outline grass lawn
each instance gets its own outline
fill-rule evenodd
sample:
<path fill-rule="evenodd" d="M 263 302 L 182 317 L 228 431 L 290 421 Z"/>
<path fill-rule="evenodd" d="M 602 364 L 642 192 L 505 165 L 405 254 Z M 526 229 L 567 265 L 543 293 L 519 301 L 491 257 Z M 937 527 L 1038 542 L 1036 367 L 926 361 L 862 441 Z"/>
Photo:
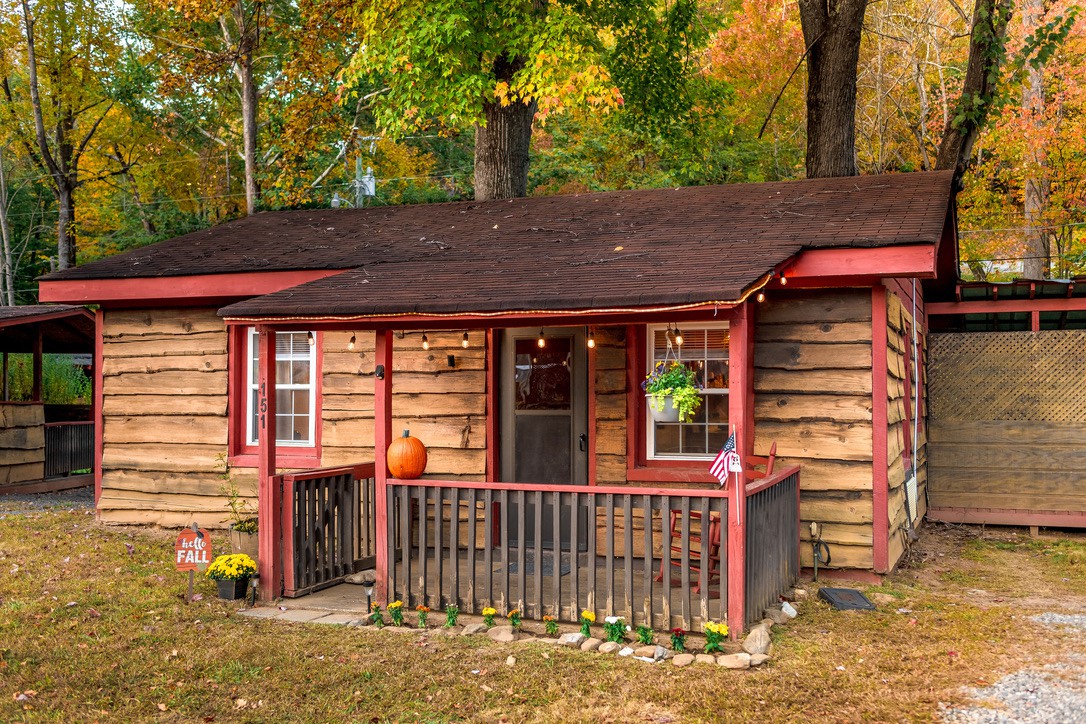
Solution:
<path fill-rule="evenodd" d="M 172 532 L 99 526 L 83 508 L 7 515 L 0 506 L 0 721 L 550 721 L 860 721 L 928 720 L 938 716 L 938 702 L 961 703 L 963 686 L 991 683 L 1003 674 L 1055 654 L 1064 639 L 1029 622 L 1028 616 L 1066 600 L 1084 610 L 1075 593 L 1086 579 L 1086 545 L 1081 537 L 1070 541 L 993 540 L 955 529 L 928 526 L 909 567 L 867 592 L 885 601 L 874 614 L 838 613 L 812 600 L 801 605 L 801 616 L 785 629 L 774 629 L 775 657 L 762 668 L 735 672 L 712 666 L 676 667 L 558 649 L 546 644 L 493 644 L 483 637 L 447 637 L 250 620 L 235 616 L 238 604 L 215 600 L 212 581 L 197 579 L 202 601 L 184 604 L 185 576 L 172 570 Z"/>

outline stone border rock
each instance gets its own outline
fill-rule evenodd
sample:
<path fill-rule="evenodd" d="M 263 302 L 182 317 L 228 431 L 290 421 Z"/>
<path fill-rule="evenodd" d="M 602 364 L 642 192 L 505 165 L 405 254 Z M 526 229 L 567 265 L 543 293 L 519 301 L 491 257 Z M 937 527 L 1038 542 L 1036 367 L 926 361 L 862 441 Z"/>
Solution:
<path fill-rule="evenodd" d="M 704 653 L 677 652 L 658 644 L 647 645 L 607 642 L 598 638 L 586 637 L 578 630 L 561 634 L 557 638 L 541 637 L 508 625 L 500 625 L 488 628 L 484 623 L 471 623 L 450 628 L 438 627 L 424 629 L 386 625 L 381 629 L 393 632 L 453 636 L 486 636 L 496 643 L 548 643 L 561 647 L 592 653 L 630 658 L 649 663 L 658 663 L 669 659 L 675 667 L 685 667 L 695 664 L 714 664 L 726 669 L 743 670 L 760 666 L 771 659 L 773 651 L 771 632 L 773 627 L 785 624 L 796 616 L 798 604 L 792 603 L 786 609 L 779 605 L 765 609 L 763 619 L 750 630 L 741 642 L 725 642 L 725 653 L 716 655 Z M 238 615 L 260 619 L 323 624 L 336 624 L 350 627 L 373 626 L 369 619 L 347 614 L 296 608 L 288 609 L 262 607 L 238 610 Z M 806 590 L 794 589 L 788 597 L 799 600 L 806 598 Z"/>

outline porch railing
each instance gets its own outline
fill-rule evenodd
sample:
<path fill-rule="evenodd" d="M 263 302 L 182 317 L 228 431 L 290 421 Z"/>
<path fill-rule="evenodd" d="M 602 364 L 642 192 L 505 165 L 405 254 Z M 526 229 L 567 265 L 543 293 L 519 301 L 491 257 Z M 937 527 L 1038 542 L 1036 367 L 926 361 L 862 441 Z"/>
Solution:
<path fill-rule="evenodd" d="M 281 524 L 282 528 L 283 595 L 289 597 L 299 596 L 338 583 L 343 577 L 363 568 L 373 566 L 376 547 L 376 508 L 373 463 L 277 475 L 282 492 Z"/>
<path fill-rule="evenodd" d="M 797 581 L 800 571 L 799 548 L 799 467 L 791 467 L 765 479 L 754 480 L 746 485 L 745 542 L 745 618 L 748 625 L 756 622 L 762 618 L 765 608 L 777 603 L 779 595 Z"/>
<path fill-rule="evenodd" d="M 52 478 L 69 476 L 80 470 L 89 470 L 93 467 L 94 437 L 94 429 L 93 422 L 82 421 L 78 422 L 62 422 L 48 423 L 44 424 L 45 447 L 44 478 Z"/>
<path fill-rule="evenodd" d="M 476 615 L 489 604 L 504 612 L 516 606 L 529 619 L 550 615 L 564 621 L 576 621 L 583 609 L 591 610 L 600 616 L 619 614 L 631 625 L 647 624 L 659 630 L 680 626 L 690 629 L 710 620 L 726 620 L 728 613 L 727 538 L 718 522 L 729 518 L 726 491 L 451 482 L 429 480 L 387 481 L 388 597 L 402 600 L 410 608 L 423 603 L 438 611 L 451 604 Z M 703 550 L 702 541 L 706 542 L 718 550 Z"/>

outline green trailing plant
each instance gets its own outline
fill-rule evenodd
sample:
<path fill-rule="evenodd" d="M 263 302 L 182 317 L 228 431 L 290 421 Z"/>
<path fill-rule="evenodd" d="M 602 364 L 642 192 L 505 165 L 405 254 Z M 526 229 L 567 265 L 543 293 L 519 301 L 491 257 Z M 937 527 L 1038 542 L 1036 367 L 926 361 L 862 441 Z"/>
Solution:
<path fill-rule="evenodd" d="M 457 625 L 459 609 L 456 605 L 446 605 L 445 612 L 446 619 L 444 624 L 446 628 L 451 628 Z"/>
<path fill-rule="evenodd" d="M 678 411 L 680 420 L 690 422 L 702 403 L 702 398 L 694 370 L 676 360 L 669 363 L 661 361 L 656 363 L 652 371 L 646 378 L 642 385 L 653 408 L 659 411 L 664 409 L 668 396 Z"/>
<path fill-rule="evenodd" d="M 682 653 L 686 651 L 685 645 L 687 632 L 680 628 L 675 628 L 671 630 L 670 635 L 671 645 L 673 650 L 678 653 Z"/>
<path fill-rule="evenodd" d="M 653 631 L 650 627 L 643 625 L 639 625 L 636 630 L 636 634 L 638 642 L 643 645 L 651 645 L 653 642 Z"/>

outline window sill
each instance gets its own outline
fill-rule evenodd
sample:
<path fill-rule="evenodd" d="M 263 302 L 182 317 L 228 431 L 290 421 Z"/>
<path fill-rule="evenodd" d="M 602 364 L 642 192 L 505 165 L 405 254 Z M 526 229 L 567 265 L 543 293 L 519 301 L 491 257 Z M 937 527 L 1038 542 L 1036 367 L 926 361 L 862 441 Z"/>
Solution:
<path fill-rule="evenodd" d="M 321 456 L 315 449 L 299 450 L 295 448 L 279 448 L 276 452 L 276 464 L 278 468 L 312 469 L 321 467 Z M 255 468 L 259 466 L 259 452 L 245 452 L 233 455 L 227 459 L 232 467 L 247 468 Z"/>

